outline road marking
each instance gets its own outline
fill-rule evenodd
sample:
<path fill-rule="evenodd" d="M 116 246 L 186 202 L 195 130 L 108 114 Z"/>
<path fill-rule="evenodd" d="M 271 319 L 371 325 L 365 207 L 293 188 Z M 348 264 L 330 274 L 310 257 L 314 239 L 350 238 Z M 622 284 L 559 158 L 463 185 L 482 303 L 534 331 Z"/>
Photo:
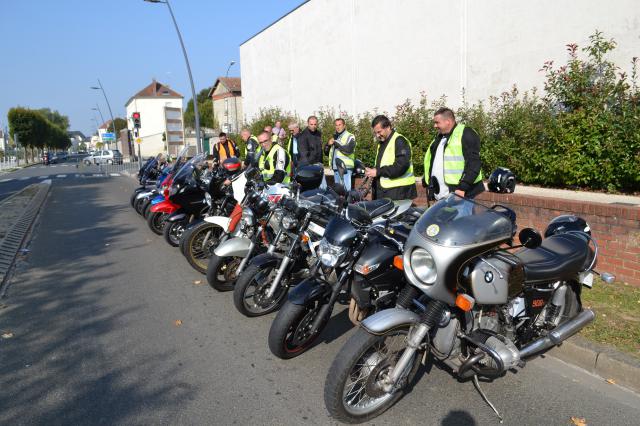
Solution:
<path fill-rule="evenodd" d="M 58 166 L 55 165 L 50 165 L 50 167 L 54 168 Z"/>
<path fill-rule="evenodd" d="M 2 179 L 1 181 L 0 179 L 0 183 L 9 182 L 14 180 L 12 179 Z"/>
<path fill-rule="evenodd" d="M 26 180 L 31 179 L 31 177 L 22 177 L 17 180 L 19 180 L 23 181 Z"/>
<path fill-rule="evenodd" d="M 45 176 L 40 176 L 39 179 L 45 179 L 49 177 L 48 175 L 43 175 Z"/>
<path fill-rule="evenodd" d="M 75 177 L 78 178 L 82 176 L 81 174 L 75 174 Z"/>
<path fill-rule="evenodd" d="M 65 178 L 68 176 L 65 174 L 60 174 L 55 177 L 59 178 Z"/>
<path fill-rule="evenodd" d="M 110 176 L 115 177 L 117 177 L 122 176 L 118 173 L 110 173 Z"/>
<path fill-rule="evenodd" d="M 102 177 L 103 175 L 99 173 L 94 173 L 93 176 L 96 177 Z"/>

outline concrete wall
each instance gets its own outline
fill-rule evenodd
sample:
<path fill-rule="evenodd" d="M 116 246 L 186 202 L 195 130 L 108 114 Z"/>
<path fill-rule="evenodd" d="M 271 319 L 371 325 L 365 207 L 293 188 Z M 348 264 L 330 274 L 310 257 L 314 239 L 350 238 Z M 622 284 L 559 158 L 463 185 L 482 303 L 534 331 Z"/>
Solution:
<path fill-rule="evenodd" d="M 131 116 L 133 112 L 140 112 L 141 116 L 141 122 L 140 135 L 142 142 L 140 146 L 142 158 L 156 155 L 160 152 L 167 152 L 166 145 L 162 139 L 162 135 L 166 130 L 165 111 L 165 107 L 181 108 L 182 111 L 183 104 L 182 99 L 176 98 L 138 98 L 132 100 L 126 107 L 126 111 L 128 123 L 128 128 L 133 131 L 133 124 L 131 120 Z M 137 145 L 135 148 L 137 153 Z"/>
<path fill-rule="evenodd" d="M 547 59 L 563 64 L 566 60 L 565 44 L 576 42 L 581 46 L 587 45 L 589 36 L 597 29 L 618 41 L 618 47 L 611 57 L 621 67 L 628 70 L 631 57 L 640 56 L 640 4 L 635 0 L 541 0 L 526 2 L 502 0 L 460 0 L 449 2 L 428 0 L 311 0 L 240 46 L 242 88 L 245 117 L 251 120 L 261 107 L 276 106 L 304 116 L 324 106 L 351 113 L 377 110 L 393 112 L 396 105 L 408 98 L 415 100 L 425 91 L 431 101 L 445 94 L 453 108 L 461 104 L 463 88 L 468 101 L 482 100 L 510 89 L 515 82 L 522 91 L 536 86 L 541 89 L 544 75 L 539 70 Z"/>

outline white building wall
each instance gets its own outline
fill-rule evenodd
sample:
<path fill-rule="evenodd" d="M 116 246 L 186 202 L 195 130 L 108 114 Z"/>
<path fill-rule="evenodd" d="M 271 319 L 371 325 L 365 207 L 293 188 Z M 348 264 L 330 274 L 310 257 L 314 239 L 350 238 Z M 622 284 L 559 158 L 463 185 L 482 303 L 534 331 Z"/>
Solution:
<path fill-rule="evenodd" d="M 541 89 L 545 74 L 538 71 L 546 60 L 554 60 L 556 64 L 566 62 L 566 44 L 576 42 L 583 48 L 596 29 L 615 39 L 619 46 L 610 57 L 622 68 L 628 70 L 631 57 L 640 55 L 640 3 L 636 0 L 540 0 L 525 2 L 502 0 L 460 0 L 449 2 L 429 0 L 311 0 L 240 46 L 243 107 L 246 119 L 252 119 L 262 107 L 275 106 L 305 116 L 325 106 L 353 113 L 375 110 L 393 112 L 396 106 L 408 98 L 416 101 L 424 91 L 431 101 L 445 94 L 451 107 L 461 105 L 463 89 L 470 103 L 510 89 L 514 83 L 523 91 L 535 86 Z"/>
<path fill-rule="evenodd" d="M 128 127 L 133 133 L 133 124 L 131 118 L 133 112 L 140 112 L 141 118 L 141 127 L 138 133 L 143 140 L 140 146 L 142 158 L 156 155 L 161 152 L 166 152 L 166 146 L 162 136 L 166 129 L 165 114 L 164 107 L 173 107 L 182 109 L 183 105 L 182 99 L 176 98 L 134 98 L 126 107 Z M 137 155 L 137 144 L 134 143 Z"/>

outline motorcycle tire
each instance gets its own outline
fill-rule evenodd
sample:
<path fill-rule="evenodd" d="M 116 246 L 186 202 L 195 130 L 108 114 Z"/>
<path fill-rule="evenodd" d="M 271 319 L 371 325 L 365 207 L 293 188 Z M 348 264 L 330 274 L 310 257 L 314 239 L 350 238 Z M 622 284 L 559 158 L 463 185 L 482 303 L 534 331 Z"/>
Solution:
<path fill-rule="evenodd" d="M 143 203 L 145 202 L 146 198 L 139 198 L 141 199 L 137 199 L 134 205 L 134 207 L 136 211 L 139 215 L 142 215 L 142 211 Z"/>
<path fill-rule="evenodd" d="M 324 303 L 317 301 L 310 302 L 304 305 L 300 305 L 287 301 L 281 308 L 273 322 L 270 329 L 268 339 L 269 348 L 274 355 L 282 359 L 290 359 L 300 355 L 309 349 L 320 335 L 327 324 L 330 317 L 330 312 L 321 323 L 319 329 L 312 336 L 309 331 L 319 312 Z"/>
<path fill-rule="evenodd" d="M 164 226 L 165 220 L 167 216 L 166 213 L 158 212 L 150 212 L 147 218 L 147 223 L 152 232 L 158 235 L 162 235 Z"/>
<path fill-rule="evenodd" d="M 148 203 L 144 209 L 143 212 L 142 216 L 146 219 L 147 219 L 150 212 L 150 210 L 153 205 L 150 203 Z"/>
<path fill-rule="evenodd" d="M 152 205 L 151 203 L 151 199 L 147 199 L 142 203 L 141 208 L 141 215 L 146 219 L 148 216 L 149 210 Z"/>
<path fill-rule="evenodd" d="M 263 300 L 264 294 L 268 289 L 269 285 L 275 277 L 279 265 L 250 265 L 242 273 L 236 281 L 234 289 L 234 304 L 239 312 L 248 317 L 255 317 L 265 315 L 279 309 L 286 300 L 288 290 L 286 286 L 280 284 L 272 299 Z"/>
<path fill-rule="evenodd" d="M 185 228 L 187 224 L 186 220 L 181 220 L 183 221 L 165 222 L 163 230 L 163 235 L 166 242 L 170 245 L 174 247 L 178 247 Z"/>
<path fill-rule="evenodd" d="M 218 256 L 213 254 L 209 260 L 206 273 L 207 280 L 210 286 L 216 290 L 221 292 L 234 290 L 234 288 L 237 277 L 235 271 L 243 260 L 243 257 L 229 256 Z"/>
<path fill-rule="evenodd" d="M 204 221 L 193 227 L 183 234 L 184 246 L 184 255 L 191 266 L 200 273 L 205 274 L 207 270 L 208 262 L 223 233 L 222 227 Z"/>
<path fill-rule="evenodd" d="M 386 393 L 369 379 L 363 380 L 362 374 L 368 372 L 370 377 L 374 373 L 373 379 L 382 377 L 385 369 L 389 368 L 388 356 L 385 351 L 395 347 L 390 345 L 385 341 L 389 338 L 395 338 L 395 343 L 400 350 L 393 355 L 395 360 L 399 359 L 406 344 L 406 336 L 411 328 L 408 324 L 385 332 L 381 335 L 372 335 L 360 327 L 349 339 L 335 357 L 326 378 L 324 392 L 325 405 L 331 417 L 345 423 L 363 423 L 381 414 L 389 408 L 410 389 L 420 365 L 421 352 L 416 352 L 411 362 L 404 373 L 403 384 L 400 389 L 390 393 Z M 348 405 L 356 398 L 365 396 L 371 398 L 370 405 L 363 407 L 356 406 L 363 400 L 357 400 L 356 404 Z M 347 392 L 347 387 L 351 384 L 351 390 Z"/>
<path fill-rule="evenodd" d="M 138 192 L 135 192 L 131 195 L 130 200 L 130 204 L 133 209 L 134 207 L 134 206 Z"/>
<path fill-rule="evenodd" d="M 185 228 L 180 239 L 179 245 L 179 249 L 182 254 L 186 257 L 187 256 L 186 249 L 186 241 L 188 238 L 192 229 L 202 223 L 203 223 L 203 219 L 197 219 L 185 225 Z"/>

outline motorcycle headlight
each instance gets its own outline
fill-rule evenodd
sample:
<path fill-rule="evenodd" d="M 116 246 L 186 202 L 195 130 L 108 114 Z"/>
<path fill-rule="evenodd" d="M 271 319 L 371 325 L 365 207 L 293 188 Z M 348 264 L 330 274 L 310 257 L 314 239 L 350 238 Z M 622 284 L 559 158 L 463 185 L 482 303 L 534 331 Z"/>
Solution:
<path fill-rule="evenodd" d="M 212 199 L 211 195 L 207 192 L 205 194 L 205 199 L 207 204 L 210 206 L 212 205 Z"/>
<path fill-rule="evenodd" d="M 297 225 L 297 221 L 296 219 L 291 217 L 291 216 L 286 215 L 282 217 L 282 225 L 284 229 L 290 230 L 294 229 Z"/>
<path fill-rule="evenodd" d="M 415 276 L 421 281 L 427 284 L 433 284 L 437 277 L 436 265 L 432 256 L 427 250 L 420 248 L 415 248 L 411 254 L 410 259 L 410 266 Z"/>
<path fill-rule="evenodd" d="M 330 244 L 326 239 L 322 239 L 320 243 L 317 250 L 318 256 L 321 262 L 324 266 L 332 268 L 339 264 L 339 263 L 346 254 L 346 249 L 343 247 L 337 246 Z"/>

